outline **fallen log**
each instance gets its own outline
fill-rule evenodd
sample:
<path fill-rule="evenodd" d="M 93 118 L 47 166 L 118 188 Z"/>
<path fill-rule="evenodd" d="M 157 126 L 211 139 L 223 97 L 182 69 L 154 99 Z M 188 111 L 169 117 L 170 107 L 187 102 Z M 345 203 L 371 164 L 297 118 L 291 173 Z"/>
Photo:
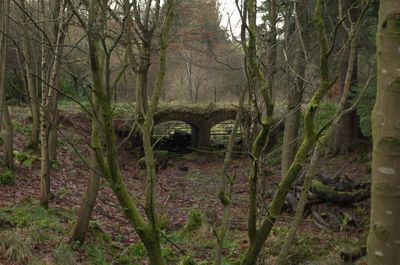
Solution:
<path fill-rule="evenodd" d="M 369 185 L 365 185 L 360 189 L 353 190 L 347 191 L 341 191 L 335 190 L 335 187 L 329 186 L 324 184 L 318 180 L 314 180 L 312 184 L 311 191 L 319 199 L 324 202 L 339 203 L 356 203 L 364 200 L 370 198 L 370 190 Z"/>

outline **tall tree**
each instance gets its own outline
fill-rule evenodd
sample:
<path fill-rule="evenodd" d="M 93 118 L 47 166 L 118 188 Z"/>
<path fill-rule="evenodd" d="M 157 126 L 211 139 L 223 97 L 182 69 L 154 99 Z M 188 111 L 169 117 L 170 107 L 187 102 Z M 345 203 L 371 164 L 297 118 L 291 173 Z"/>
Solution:
<path fill-rule="evenodd" d="M 323 147 L 331 138 L 335 130 L 340 119 L 345 115 L 353 111 L 354 111 L 356 102 L 351 107 L 347 108 L 349 95 L 350 95 L 354 66 L 356 58 L 356 50 L 358 43 L 358 34 L 363 24 L 365 15 L 369 7 L 370 2 L 368 0 L 362 3 L 363 9 L 362 14 L 356 22 L 349 25 L 349 34 L 350 50 L 346 74 L 344 89 L 340 99 L 337 105 L 337 112 L 332 116 L 331 121 L 326 130 L 326 134 L 320 136 L 317 142 L 305 174 L 304 181 L 292 224 L 286 236 L 276 263 L 280 265 L 288 264 L 289 251 L 301 222 L 311 186 L 317 169 L 319 159 L 322 154 Z M 367 79 L 366 86 L 369 84 L 370 79 Z"/>
<path fill-rule="evenodd" d="M 342 25 L 338 30 L 337 47 L 342 50 L 338 67 L 338 78 L 337 87 L 339 96 L 344 94 L 347 69 L 350 50 L 350 45 L 346 44 L 348 42 L 350 31 L 348 26 L 349 22 L 356 21 L 360 14 L 360 0 L 345 0 L 343 1 L 338 1 L 338 15 L 339 19 L 346 18 L 341 25 Z M 360 136 L 360 122 L 356 110 L 354 110 L 341 118 L 336 129 L 331 138 L 331 149 L 333 153 L 346 153 L 350 150 L 351 146 Z M 351 87 L 353 88 L 358 85 L 358 46 L 355 51 L 355 60 L 353 67 L 351 81 Z"/>
<path fill-rule="evenodd" d="M 375 265 L 382 264 L 389 265 L 400 264 L 400 231 L 399 227 L 400 221 L 399 209 L 400 187 L 400 117 L 399 113 L 400 95 L 400 1 L 394 0 L 380 0 L 377 40 L 377 96 L 372 116 L 373 122 L 373 143 L 371 219 L 368 240 L 368 265 Z"/>
<path fill-rule="evenodd" d="M 264 146 L 266 139 L 262 142 L 258 141 L 263 137 L 263 127 L 260 133 L 255 140 L 252 153 L 253 165 L 250 172 L 249 181 L 250 190 L 249 193 L 250 199 L 248 225 L 249 246 L 245 253 L 241 262 L 242 265 L 252 265 L 256 263 L 259 254 L 275 223 L 284 203 L 286 194 L 297 178 L 309 153 L 314 146 L 323 129 L 316 128 L 316 123 L 315 119 L 323 99 L 332 85 L 330 80 L 329 63 L 329 58 L 331 54 L 331 39 L 328 38 L 323 17 L 324 0 L 317 0 L 314 15 L 314 22 L 320 48 L 320 83 L 308 103 L 305 109 L 304 120 L 304 138 L 288 170 L 278 185 L 277 190 L 272 201 L 267 208 L 267 212 L 260 222 L 257 217 L 257 179 L 258 175 L 257 168 L 257 161 Z M 252 28 L 252 24 L 255 24 L 255 14 L 250 14 L 255 11 L 255 6 L 249 12 L 249 45 L 248 49 L 253 46 L 251 42 Z M 251 56 L 247 59 L 252 63 Z M 252 4 L 256 4 L 252 1 L 248 2 Z M 253 23 L 250 18 L 254 19 Z"/>
<path fill-rule="evenodd" d="M 41 179 L 40 192 L 40 201 L 41 205 L 47 208 L 50 196 L 50 183 L 51 163 L 55 160 L 55 156 L 57 143 L 57 125 L 58 117 L 57 100 L 59 88 L 59 81 L 62 55 L 64 46 L 65 35 L 71 18 L 71 12 L 69 12 L 66 0 L 53 0 L 52 5 L 53 9 L 49 10 L 42 0 L 41 3 L 41 49 L 41 98 L 40 121 L 41 164 L 41 168 L 40 175 Z M 51 19 L 52 23 L 49 31 L 47 28 L 46 19 Z M 48 56 L 49 52 L 52 56 Z M 48 49 L 50 46 L 50 51 Z"/>
<path fill-rule="evenodd" d="M 148 76 L 151 63 L 152 52 L 154 36 L 157 26 L 159 26 L 160 18 L 161 4 L 160 0 L 147 0 L 143 1 L 135 0 L 131 2 L 133 7 L 132 14 L 129 18 L 127 30 L 128 34 L 128 39 L 126 43 L 126 46 L 129 52 L 129 59 L 131 67 L 131 71 L 133 72 L 136 82 L 136 112 L 143 117 L 146 113 L 148 109 Z"/>
<path fill-rule="evenodd" d="M 6 89 L 6 80 L 5 76 L 6 70 L 7 48 L 8 40 L 7 42 L 8 35 L 7 37 L 8 30 L 9 12 L 9 7 L 10 1 L 1 1 L 0 6 L 0 11 L 2 15 L 0 18 L 0 30 L 1 28 L 0 37 L 0 128 L 1 128 L 3 113 L 3 108 L 5 103 Z"/>
<path fill-rule="evenodd" d="M 92 76 L 94 99 L 92 106 L 92 138 L 92 147 L 96 161 L 102 175 L 107 181 L 117 198 L 127 218 L 132 224 L 144 245 L 151 265 L 161 265 L 165 264 L 161 249 L 159 222 L 157 218 L 154 192 L 156 181 L 156 174 L 155 163 L 151 140 L 151 132 L 153 125 L 153 120 L 161 94 L 166 68 L 166 55 L 168 46 L 169 32 L 174 15 L 176 0 L 166 1 L 164 21 L 160 29 L 160 66 L 151 102 L 145 116 L 142 131 L 147 173 L 145 193 L 144 216 L 139 209 L 139 205 L 127 188 L 119 165 L 113 119 L 113 104 L 114 86 L 110 79 L 110 57 L 123 33 L 123 26 L 121 31 L 109 45 L 104 45 L 109 36 L 106 32 L 108 22 L 106 18 L 110 17 L 108 11 L 112 1 L 104 0 L 91 0 L 88 4 L 88 21 L 74 8 L 74 12 L 86 31 L 88 39 L 90 68 Z M 126 24 L 130 12 L 125 12 L 121 26 Z M 126 10 L 130 9 L 129 3 Z"/>
<path fill-rule="evenodd" d="M 308 13 L 308 0 L 301 0 L 299 1 L 293 1 L 296 26 L 295 39 L 295 50 L 293 67 L 294 85 L 288 92 L 287 105 L 287 116 L 285 120 L 285 124 L 282 149 L 281 175 L 284 176 L 292 162 L 296 153 L 298 140 L 297 139 L 301 116 L 301 105 L 303 96 L 305 71 L 307 60 L 307 47 L 309 36 L 307 29 Z"/>
<path fill-rule="evenodd" d="M 39 144 L 40 112 L 40 102 L 37 84 L 35 81 L 35 65 L 32 57 L 32 52 L 33 48 L 32 41 L 30 37 L 29 20 L 29 12 L 25 5 L 25 0 L 20 0 L 19 3 L 20 9 L 22 10 L 21 15 L 22 19 L 21 30 L 22 34 L 21 39 L 22 47 L 21 51 L 23 56 L 24 66 L 24 77 L 23 77 L 26 81 L 26 89 L 28 96 L 29 100 L 29 104 L 32 117 L 32 132 L 30 137 L 30 141 L 28 147 L 34 150 L 38 148 Z"/>
<path fill-rule="evenodd" d="M 7 59 L 8 39 L 9 22 L 10 8 L 10 0 L 0 2 L 0 10 L 1 14 L 0 21 L 0 80 L 0 131 L 3 126 L 5 133 L 4 146 L 5 146 L 4 150 L 6 158 L 5 164 L 11 169 L 13 168 L 13 129 L 12 125 L 9 111 L 6 100 L 6 63 Z"/>

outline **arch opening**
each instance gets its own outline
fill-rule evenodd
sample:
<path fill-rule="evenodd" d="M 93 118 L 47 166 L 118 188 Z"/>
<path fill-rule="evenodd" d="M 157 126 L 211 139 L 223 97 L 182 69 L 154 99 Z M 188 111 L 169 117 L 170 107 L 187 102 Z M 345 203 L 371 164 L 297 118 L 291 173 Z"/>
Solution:
<path fill-rule="evenodd" d="M 189 151 L 189 147 L 193 147 L 194 143 L 193 141 L 196 140 L 196 137 L 198 129 L 192 125 L 182 121 L 176 120 L 167 121 L 157 124 L 153 129 L 153 136 L 156 141 L 156 148 L 160 150 L 164 150 L 174 152 L 182 152 Z"/>
<path fill-rule="evenodd" d="M 231 119 L 230 120 L 226 120 L 218 123 L 211 127 L 210 137 L 211 143 L 215 148 L 226 148 L 228 144 L 229 138 L 233 130 L 235 120 Z M 235 144 L 239 146 L 242 142 L 242 133 L 240 125 L 235 139 Z"/>

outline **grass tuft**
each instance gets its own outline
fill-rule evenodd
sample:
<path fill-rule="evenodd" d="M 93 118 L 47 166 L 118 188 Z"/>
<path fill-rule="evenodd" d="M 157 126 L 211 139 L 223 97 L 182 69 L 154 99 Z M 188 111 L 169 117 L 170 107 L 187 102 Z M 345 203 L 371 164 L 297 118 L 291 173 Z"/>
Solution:
<path fill-rule="evenodd" d="M 72 249 L 69 245 L 65 243 L 61 243 L 60 245 L 55 251 L 53 255 L 54 261 L 56 265 L 72 265 L 76 264 L 76 263 L 73 250 Z"/>

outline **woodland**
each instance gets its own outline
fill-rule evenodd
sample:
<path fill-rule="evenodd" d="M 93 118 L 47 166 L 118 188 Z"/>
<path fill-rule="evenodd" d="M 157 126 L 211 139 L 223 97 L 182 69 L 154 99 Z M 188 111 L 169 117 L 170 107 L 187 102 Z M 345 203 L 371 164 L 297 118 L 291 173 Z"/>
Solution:
<path fill-rule="evenodd" d="M 337 265 L 341 264 L 400 265 L 400 0 L 47 0 L 0 0 L 0 264 L 25 265 L 119 264 L 124 265 L 208 264 L 219 265 Z"/>

